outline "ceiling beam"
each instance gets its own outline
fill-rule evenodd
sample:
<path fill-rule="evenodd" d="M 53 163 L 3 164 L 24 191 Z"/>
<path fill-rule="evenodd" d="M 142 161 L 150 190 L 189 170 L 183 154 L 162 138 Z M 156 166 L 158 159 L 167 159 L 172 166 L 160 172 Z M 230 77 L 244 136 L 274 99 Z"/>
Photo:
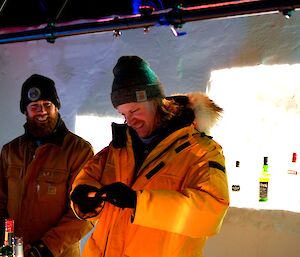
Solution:
<path fill-rule="evenodd" d="M 44 39 L 53 44 L 57 38 L 78 35 L 111 31 L 118 32 L 124 30 L 142 28 L 147 28 L 155 26 L 172 26 L 172 28 L 181 27 L 184 23 L 202 20 L 225 18 L 231 18 L 241 16 L 265 14 L 276 13 L 281 12 L 287 16 L 291 15 L 291 11 L 295 11 L 300 9 L 300 1 L 296 0 L 236 0 L 234 1 L 227 1 L 211 4 L 206 4 L 190 7 L 181 7 L 173 8 L 157 11 L 142 10 L 140 14 L 124 16 L 111 17 L 103 19 L 88 21 L 75 21 L 74 23 L 50 24 L 46 24 L 43 28 L 39 28 L 28 30 L 24 28 L 16 32 L 6 32 L 0 35 L 0 44 L 20 42 Z"/>

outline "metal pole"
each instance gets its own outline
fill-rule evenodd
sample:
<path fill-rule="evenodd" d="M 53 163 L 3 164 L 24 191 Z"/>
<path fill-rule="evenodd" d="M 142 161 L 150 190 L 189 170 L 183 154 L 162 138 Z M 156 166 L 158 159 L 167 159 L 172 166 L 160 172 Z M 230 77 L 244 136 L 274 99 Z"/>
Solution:
<path fill-rule="evenodd" d="M 185 7 L 172 8 L 151 13 L 146 15 L 142 14 L 114 17 L 84 22 L 84 23 L 71 24 L 67 25 L 63 24 L 49 24 L 41 29 L 36 29 L 11 33 L 0 34 L 0 44 L 46 39 L 49 42 L 54 43 L 56 38 L 83 34 L 113 31 L 117 31 L 141 28 L 148 28 L 154 26 L 172 26 L 176 27 L 185 23 L 194 21 L 221 18 L 230 18 L 240 16 L 254 15 L 281 12 L 284 14 L 294 11 L 300 8 L 300 1 L 294 0 L 237 0 L 235 1 L 229 1 L 216 4 L 208 4 L 183 8 Z"/>

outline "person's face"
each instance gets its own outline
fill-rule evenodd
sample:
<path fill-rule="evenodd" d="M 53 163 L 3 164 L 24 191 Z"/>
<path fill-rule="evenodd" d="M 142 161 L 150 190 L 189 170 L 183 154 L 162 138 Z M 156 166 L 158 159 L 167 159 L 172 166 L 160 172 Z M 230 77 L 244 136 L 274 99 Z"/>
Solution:
<path fill-rule="evenodd" d="M 147 102 L 143 102 L 137 103 L 138 102 L 126 103 L 118 106 L 117 109 L 119 113 L 123 115 L 125 119 L 127 124 L 135 130 L 139 137 L 144 138 L 150 136 L 153 131 L 157 128 L 156 115 L 157 106 L 155 105 L 153 101 L 145 101 Z"/>
<path fill-rule="evenodd" d="M 29 132 L 30 131 L 34 136 L 39 137 L 43 137 L 48 135 L 51 134 L 55 127 L 58 119 L 58 110 L 56 106 L 50 101 L 44 100 L 40 100 L 38 101 L 29 103 L 26 108 L 26 114 Z"/>

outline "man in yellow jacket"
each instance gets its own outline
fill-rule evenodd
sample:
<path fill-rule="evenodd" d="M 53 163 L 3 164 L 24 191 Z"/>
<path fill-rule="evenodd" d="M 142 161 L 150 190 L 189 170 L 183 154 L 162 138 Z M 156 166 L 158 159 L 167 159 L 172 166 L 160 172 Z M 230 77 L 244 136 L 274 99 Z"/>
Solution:
<path fill-rule="evenodd" d="M 111 95 L 112 104 L 125 119 L 125 124 L 112 124 L 113 141 L 85 165 L 74 181 L 71 196 L 71 205 L 78 218 L 97 221 L 95 229 L 85 245 L 83 257 L 201 257 L 206 238 L 215 234 L 219 231 L 229 205 L 229 200 L 224 158 L 221 146 L 206 134 L 223 110 L 202 93 L 165 97 L 160 81 L 147 62 L 137 56 L 122 56 L 114 68 L 114 78 Z"/>
<path fill-rule="evenodd" d="M 74 178 L 87 160 L 93 156 L 92 146 L 86 141 L 68 130 L 59 114 L 60 102 L 53 80 L 35 73 L 25 81 L 22 87 L 20 106 L 21 112 L 26 115 L 25 133 L 3 146 L 0 159 L 0 232 L 4 231 L 3 220 L 8 217 L 13 218 L 15 223 L 15 236 L 24 238 L 25 256 L 38 257 L 80 257 L 80 240 L 92 227 L 90 222 L 81 221 L 76 218 L 70 207 L 69 195 Z"/>

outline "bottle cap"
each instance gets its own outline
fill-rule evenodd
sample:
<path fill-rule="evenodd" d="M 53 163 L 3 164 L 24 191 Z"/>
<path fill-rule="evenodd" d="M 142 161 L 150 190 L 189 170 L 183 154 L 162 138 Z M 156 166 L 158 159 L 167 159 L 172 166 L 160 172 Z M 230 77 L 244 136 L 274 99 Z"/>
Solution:
<path fill-rule="evenodd" d="M 268 157 L 264 157 L 264 165 L 268 165 Z"/>
<path fill-rule="evenodd" d="M 297 158 L 297 153 L 294 152 L 292 155 L 292 162 L 296 162 Z"/>

